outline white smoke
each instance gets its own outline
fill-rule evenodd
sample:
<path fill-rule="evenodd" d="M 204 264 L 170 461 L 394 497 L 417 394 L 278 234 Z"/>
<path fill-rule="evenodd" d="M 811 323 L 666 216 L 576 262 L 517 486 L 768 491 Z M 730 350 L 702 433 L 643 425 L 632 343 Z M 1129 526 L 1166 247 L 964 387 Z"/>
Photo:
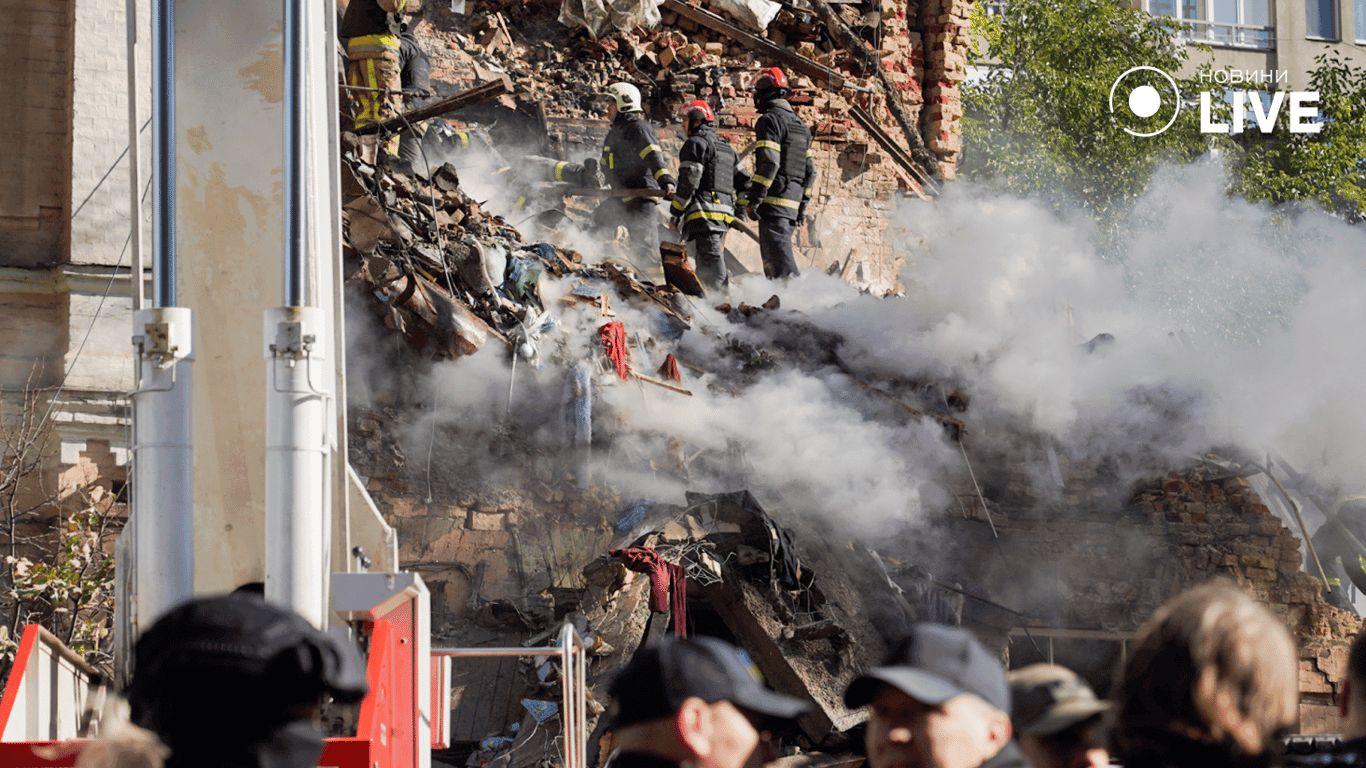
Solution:
<path fill-rule="evenodd" d="M 604 319 L 591 307 L 563 309 L 561 299 L 584 279 L 543 280 L 541 293 L 562 324 L 541 341 L 542 369 L 520 364 L 509 397 L 510 367 L 495 350 L 437 366 L 431 376 L 435 422 L 462 435 L 469 451 L 482 435 L 516 425 L 541 455 L 569 457 L 567 370 L 581 361 L 593 361 L 595 460 L 572 468 L 627 495 L 680 503 L 683 490 L 726 491 L 741 481 L 782 501 L 783 512 L 820 516 L 841 533 L 876 537 L 953 503 L 949 490 L 966 482 L 963 457 L 936 420 L 910 418 L 851 379 L 938 382 L 968 394 L 968 454 L 1015 455 L 1043 485 L 1055 476 L 1038 446 L 1049 443 L 1074 460 L 1115 459 L 1120 484 L 1223 444 L 1281 453 L 1302 469 L 1352 481 L 1365 460 L 1366 408 L 1358 401 L 1366 353 L 1355 340 L 1366 332 L 1366 311 L 1357 293 L 1366 280 L 1366 234 L 1319 212 L 1286 215 L 1225 196 L 1218 167 L 1198 166 L 1165 171 L 1135 208 L 1116 255 L 1101 257 L 1089 219 L 958 183 L 939 202 L 907 204 L 899 217 L 922 242 L 903 270 L 904 297 L 877 299 L 814 270 L 783 284 L 751 275 L 734 282 L 728 300 L 758 305 L 776 292 L 783 304 L 767 318 L 810 325 L 841 336 L 834 361 L 793 353 L 779 342 L 784 329 L 763 320 L 735 324 L 702 300 L 692 302 L 693 327 L 675 344 L 659 333 L 659 312 L 614 295 L 610 306 L 626 327 L 636 369 L 651 376 L 669 350 L 704 372 L 682 367 L 689 397 L 633 380 L 622 383 L 600 359 L 597 332 Z M 781 364 L 745 373 L 746 356 L 775 355 Z M 507 457 L 478 462 L 490 475 L 507 476 Z M 1115 339 L 1088 352 L 1083 344 L 1102 332 Z M 437 433 L 425 421 L 412 430 L 416 441 Z M 947 402 L 909 403 L 946 412 Z"/>

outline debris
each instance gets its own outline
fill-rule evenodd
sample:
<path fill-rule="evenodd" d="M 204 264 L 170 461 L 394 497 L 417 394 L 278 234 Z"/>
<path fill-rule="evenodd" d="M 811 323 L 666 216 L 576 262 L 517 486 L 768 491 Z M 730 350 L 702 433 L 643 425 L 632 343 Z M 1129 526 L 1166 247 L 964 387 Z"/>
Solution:
<path fill-rule="evenodd" d="M 660 247 L 666 282 L 686 295 L 705 298 L 705 291 L 700 281 L 692 267 L 687 256 L 686 247 L 681 244 L 663 242 Z"/>
<path fill-rule="evenodd" d="M 567 27 L 583 26 L 595 40 L 610 30 L 627 30 L 638 27 L 646 29 L 657 28 L 660 23 L 659 0 L 563 0 L 558 21 Z"/>
<path fill-rule="evenodd" d="M 763 38 L 756 36 L 730 24 L 720 17 L 703 9 L 689 5 L 681 0 L 663 0 L 663 6 L 682 17 L 726 35 L 765 56 L 783 63 L 802 73 L 815 78 L 831 89 L 836 91 L 848 87 L 858 90 L 864 89 L 849 82 L 843 74 Z"/>
<path fill-rule="evenodd" d="M 406 126 L 496 98 L 506 93 L 512 93 L 514 89 L 511 79 L 504 73 L 498 78 L 478 84 L 459 93 L 428 105 L 414 109 L 379 123 L 370 124 L 354 130 L 357 135 L 361 135 L 379 132 L 394 132 Z"/>
<path fill-rule="evenodd" d="M 554 702 L 529 699 L 524 699 L 520 702 L 537 724 L 543 724 L 554 718 L 558 715 L 558 705 Z"/>
<path fill-rule="evenodd" d="M 664 362 L 657 371 L 657 375 L 662 379 L 681 382 L 681 376 L 676 358 L 673 353 L 669 353 L 666 357 Z"/>
<path fill-rule="evenodd" d="M 629 350 L 627 349 L 624 325 L 620 322 L 613 321 L 602 325 L 599 330 L 601 340 L 607 356 L 613 363 L 617 373 L 621 380 L 627 380 L 630 374 L 629 357 Z"/>
<path fill-rule="evenodd" d="M 627 569 L 648 574 L 651 582 L 651 596 L 650 607 L 653 612 L 670 614 L 674 635 L 687 636 L 686 619 L 687 598 L 686 593 L 686 576 L 683 567 L 665 560 L 656 550 L 642 547 L 610 550 L 609 555 L 620 558 Z"/>
<path fill-rule="evenodd" d="M 747 26 L 763 33 L 782 8 L 780 4 L 771 0 L 711 0 L 711 7 L 728 15 Z"/>
<path fill-rule="evenodd" d="M 692 392 L 686 389 L 641 374 L 633 370 L 630 375 L 638 380 L 678 393 L 691 396 Z"/>

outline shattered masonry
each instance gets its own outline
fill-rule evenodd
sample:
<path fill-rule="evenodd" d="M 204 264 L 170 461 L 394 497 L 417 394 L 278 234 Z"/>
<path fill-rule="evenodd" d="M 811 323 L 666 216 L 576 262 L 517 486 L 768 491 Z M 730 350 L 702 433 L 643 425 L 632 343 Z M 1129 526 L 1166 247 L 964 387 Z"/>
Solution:
<path fill-rule="evenodd" d="M 517 97 L 503 97 L 504 106 L 519 104 L 534 132 L 546 137 L 541 154 L 572 160 L 596 155 L 606 124 L 590 109 L 591 97 L 612 81 L 626 80 L 642 87 L 647 113 L 655 122 L 673 122 L 677 108 L 687 100 L 715 91 L 725 102 L 718 112 L 718 129 L 739 152 L 752 140 L 752 127 L 758 116 L 747 96 L 748 79 L 762 66 L 781 65 L 797 86 L 792 103 L 814 132 L 813 148 L 819 174 L 812 205 L 813 223 L 799 230 L 797 245 L 818 259 L 813 268 L 829 269 L 880 294 L 895 291 L 897 265 L 889 214 L 897 195 L 925 195 L 924 184 L 859 124 L 852 111 L 862 108 L 900 150 L 914 155 L 915 171 L 953 179 L 959 157 L 962 110 L 957 88 L 964 74 L 970 2 L 963 0 L 886 0 L 828 5 L 848 31 L 867 47 L 868 57 L 826 40 L 820 14 L 783 5 L 763 34 L 726 14 L 722 3 L 702 3 L 698 9 L 726 20 L 729 26 L 781 48 L 841 77 L 840 88 L 824 78 L 754 53 L 754 42 L 717 31 L 673 10 L 681 3 L 671 0 L 661 6 L 662 25 L 656 29 L 612 30 L 594 41 L 583 28 L 571 33 L 558 23 L 560 0 L 519 1 L 469 0 L 465 16 L 455 16 L 441 3 L 428 3 L 427 23 L 419 30 L 444 94 L 487 80 L 493 71 L 507 71 L 516 83 Z M 918 134 L 908 139 L 889 108 L 883 84 L 891 86 L 897 105 Z M 658 130 L 668 156 L 674 158 L 684 137 L 676 124 Z M 738 236 L 731 236 L 728 246 L 738 251 Z M 808 259 L 799 255 L 800 266 L 808 268 Z"/>

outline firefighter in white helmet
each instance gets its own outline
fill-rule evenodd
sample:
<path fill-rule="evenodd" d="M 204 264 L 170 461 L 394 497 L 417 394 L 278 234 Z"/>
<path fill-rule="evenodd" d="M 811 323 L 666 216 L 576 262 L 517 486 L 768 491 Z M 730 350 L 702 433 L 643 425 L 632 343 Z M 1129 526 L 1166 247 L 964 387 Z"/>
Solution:
<path fill-rule="evenodd" d="M 612 122 L 602 148 L 600 168 L 610 186 L 617 190 L 663 190 L 667 197 L 677 185 L 667 165 L 655 131 L 643 115 L 640 90 L 628 83 L 620 82 L 609 86 L 605 92 L 609 98 L 606 116 Z M 630 260 L 648 277 L 662 281 L 663 274 L 659 248 L 659 218 L 656 208 L 658 197 L 630 196 L 622 198 L 609 198 L 594 212 L 594 225 L 614 232 L 618 225 L 626 226 L 630 239 Z"/>

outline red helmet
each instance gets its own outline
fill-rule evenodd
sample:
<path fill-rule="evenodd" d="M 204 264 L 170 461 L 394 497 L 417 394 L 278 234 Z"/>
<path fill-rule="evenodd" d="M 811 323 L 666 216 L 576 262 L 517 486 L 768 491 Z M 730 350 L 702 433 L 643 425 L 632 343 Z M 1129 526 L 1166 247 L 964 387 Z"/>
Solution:
<path fill-rule="evenodd" d="M 713 121 L 715 117 L 713 110 L 706 101 L 698 99 L 690 101 L 683 105 L 678 114 L 685 120 L 691 117 L 695 117 L 707 121 Z"/>
<path fill-rule="evenodd" d="M 786 77 L 782 70 L 776 67 L 770 67 L 760 71 L 751 83 L 752 90 L 757 91 L 776 89 L 789 89 L 789 85 Z"/>

